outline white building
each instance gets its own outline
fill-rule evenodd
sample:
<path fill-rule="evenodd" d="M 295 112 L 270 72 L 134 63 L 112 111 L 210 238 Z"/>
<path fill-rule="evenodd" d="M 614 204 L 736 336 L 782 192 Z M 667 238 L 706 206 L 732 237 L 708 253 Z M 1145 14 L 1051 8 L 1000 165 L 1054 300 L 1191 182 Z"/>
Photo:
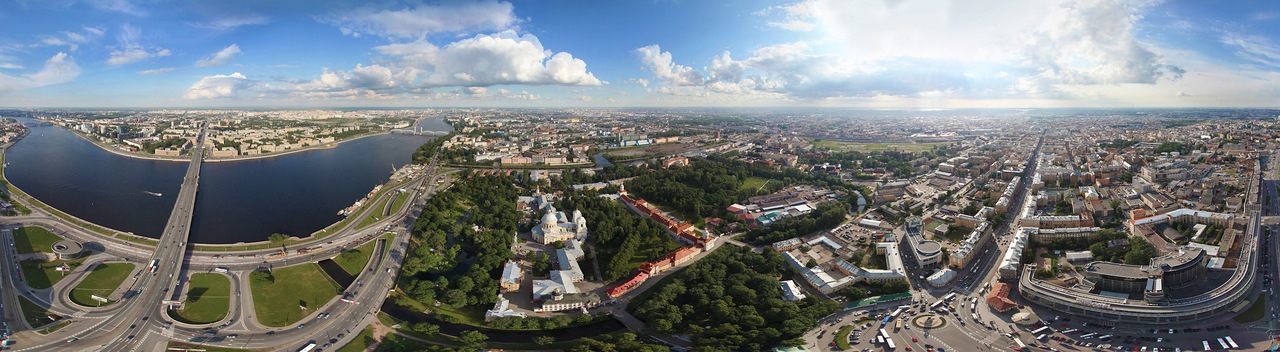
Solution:
<path fill-rule="evenodd" d="M 806 298 L 806 295 L 804 293 L 793 280 L 785 280 L 780 283 L 781 288 L 783 295 L 783 299 L 786 301 L 797 301 Z"/>
<path fill-rule="evenodd" d="M 587 228 L 586 221 L 579 210 L 575 210 L 572 214 L 572 218 L 567 217 L 564 212 L 557 211 L 553 205 L 548 204 L 540 224 L 532 229 L 532 234 L 535 241 L 544 244 L 550 244 L 557 241 L 567 241 L 573 239 L 583 239 L 587 233 Z"/>
<path fill-rule="evenodd" d="M 499 300 L 492 309 L 486 311 L 485 316 L 486 321 L 487 321 L 499 318 L 510 317 L 517 317 L 524 318 L 525 314 L 521 312 L 517 312 L 511 309 L 509 300 L 499 295 Z"/>

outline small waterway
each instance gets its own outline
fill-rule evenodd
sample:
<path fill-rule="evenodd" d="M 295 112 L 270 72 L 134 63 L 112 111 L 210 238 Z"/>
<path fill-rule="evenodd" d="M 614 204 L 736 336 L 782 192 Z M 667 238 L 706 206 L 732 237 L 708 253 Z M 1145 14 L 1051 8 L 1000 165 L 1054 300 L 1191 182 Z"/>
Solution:
<path fill-rule="evenodd" d="M 341 286 L 341 291 L 346 291 L 354 282 L 356 278 L 351 275 L 332 259 L 325 259 L 318 262 L 319 265 L 328 276 L 333 279 Z"/>

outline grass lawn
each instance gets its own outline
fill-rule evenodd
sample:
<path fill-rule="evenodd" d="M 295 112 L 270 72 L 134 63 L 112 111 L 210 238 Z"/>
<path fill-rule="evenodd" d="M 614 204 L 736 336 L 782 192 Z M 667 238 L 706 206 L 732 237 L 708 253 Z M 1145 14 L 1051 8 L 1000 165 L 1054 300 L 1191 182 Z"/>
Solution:
<path fill-rule="evenodd" d="M 65 262 L 73 271 L 84 262 L 84 258 L 74 260 L 64 261 L 59 260 L 55 261 L 27 260 L 20 263 L 23 273 L 24 278 L 29 286 L 36 289 L 45 289 L 50 287 L 60 281 L 66 274 L 55 269 Z"/>
<path fill-rule="evenodd" d="M 56 313 L 51 312 L 22 296 L 18 296 L 19 301 L 25 321 L 32 327 L 39 327 L 53 322 L 55 319 L 50 319 L 50 315 L 56 317 Z"/>
<path fill-rule="evenodd" d="M 850 333 L 855 327 L 855 325 L 846 325 L 839 330 L 835 336 L 834 340 L 835 340 L 837 349 L 842 350 L 847 350 L 852 348 L 848 341 L 848 337 Z"/>
<path fill-rule="evenodd" d="M 348 250 L 333 258 L 336 263 L 342 267 L 345 271 L 354 276 L 358 276 L 360 272 L 366 265 L 372 256 L 377 240 L 375 239 L 365 244 L 353 249 Z"/>
<path fill-rule="evenodd" d="M 48 253 L 52 253 L 52 244 L 57 241 L 62 240 L 62 238 L 49 232 L 45 228 L 30 226 L 24 226 L 13 231 L 14 244 L 19 254 L 36 253 L 41 252 Z"/>
<path fill-rule="evenodd" d="M 458 318 L 457 323 L 476 326 L 484 326 L 484 316 L 486 309 L 474 306 L 460 307 L 453 307 L 446 305 L 442 305 L 438 307 L 428 307 L 433 314 L 452 316 Z"/>
<path fill-rule="evenodd" d="M 225 275 L 210 273 L 197 273 L 191 275 L 187 298 L 181 311 L 171 311 L 171 316 L 180 321 L 192 324 L 204 324 L 213 323 L 221 320 L 228 314 L 230 298 L 230 281 Z"/>
<path fill-rule="evenodd" d="M 371 225 L 382 218 L 382 212 L 385 207 L 388 200 L 394 195 L 390 195 L 382 198 L 375 202 L 369 213 L 357 224 L 356 229 L 362 229 Z"/>
<path fill-rule="evenodd" d="M 777 181 L 759 177 L 749 177 L 741 184 L 740 189 L 755 192 L 760 189 L 768 183 Z"/>
<path fill-rule="evenodd" d="M 1239 323 L 1250 323 L 1262 319 L 1265 314 L 1267 305 L 1266 305 L 1266 296 L 1260 296 L 1250 307 L 1234 318 L 1235 321 Z"/>
<path fill-rule="evenodd" d="M 136 265 L 129 263 L 107 263 L 95 267 L 73 290 L 70 295 L 71 300 L 78 304 L 91 307 L 109 305 L 115 302 L 113 301 L 102 303 L 92 299 L 90 295 L 97 295 L 105 298 L 118 288 Z"/>
<path fill-rule="evenodd" d="M 664 236 L 663 246 L 659 247 L 648 246 L 640 248 L 637 248 L 637 252 L 632 256 L 630 261 L 628 264 L 629 268 L 633 269 L 638 268 L 642 263 L 658 259 L 667 254 L 680 248 L 682 246 L 673 240 L 668 236 Z M 587 266 L 583 268 L 586 270 Z"/>
<path fill-rule="evenodd" d="M 353 338 L 353 340 L 341 348 L 336 351 L 341 352 L 363 352 L 369 346 L 375 343 L 376 341 L 373 336 L 373 332 L 372 327 L 366 327 L 360 334 Z"/>
<path fill-rule="evenodd" d="M 193 344 L 175 341 L 169 341 L 166 349 L 173 351 L 179 351 L 183 350 L 192 351 L 219 352 L 249 352 L 250 350 L 239 349 L 218 347 Z"/>
<path fill-rule="evenodd" d="M 274 280 L 262 280 L 257 278 L 267 276 L 256 272 L 250 282 L 256 316 L 259 322 L 270 327 L 280 327 L 287 326 L 301 320 L 305 316 L 320 308 L 338 294 L 339 286 L 314 263 L 275 269 L 271 274 Z M 304 305 L 307 309 L 303 310 Z"/>
<path fill-rule="evenodd" d="M 397 192 L 396 197 L 392 204 L 391 214 L 394 214 L 401 210 L 406 203 L 408 197 L 406 193 L 401 193 Z"/>
<path fill-rule="evenodd" d="M 414 351 L 425 350 L 431 346 L 433 346 L 427 343 L 409 339 L 396 334 L 388 334 L 381 342 L 375 351 Z M 346 351 L 345 349 L 341 351 Z"/>
<path fill-rule="evenodd" d="M 39 333 L 45 335 L 55 332 L 59 330 L 64 327 L 68 326 L 72 321 L 64 321 L 59 323 L 58 323 L 41 330 L 37 331 Z"/>

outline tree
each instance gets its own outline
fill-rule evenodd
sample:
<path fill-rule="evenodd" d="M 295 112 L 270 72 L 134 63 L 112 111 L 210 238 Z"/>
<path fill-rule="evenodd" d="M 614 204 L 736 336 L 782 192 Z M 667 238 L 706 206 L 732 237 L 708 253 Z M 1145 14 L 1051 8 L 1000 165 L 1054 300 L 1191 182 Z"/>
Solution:
<path fill-rule="evenodd" d="M 268 241 L 274 245 L 278 245 L 284 248 L 284 243 L 292 236 L 280 233 L 274 233 L 268 236 Z"/>
<path fill-rule="evenodd" d="M 260 285 L 270 285 L 275 283 L 274 277 L 272 273 L 268 271 L 255 271 L 250 274 L 252 282 L 256 283 Z"/>
<path fill-rule="evenodd" d="M 439 332 L 439 326 L 437 325 L 426 323 L 419 323 L 412 325 L 411 329 L 416 332 L 427 335 L 433 335 Z"/>
<path fill-rule="evenodd" d="M 540 337 L 535 338 L 534 342 L 539 345 L 542 346 L 547 346 L 555 342 L 556 338 L 549 336 L 538 336 Z"/>
<path fill-rule="evenodd" d="M 488 340 L 488 336 L 478 331 L 472 330 L 468 330 L 459 335 L 459 339 L 467 345 L 475 347 L 481 346 L 484 342 Z"/>

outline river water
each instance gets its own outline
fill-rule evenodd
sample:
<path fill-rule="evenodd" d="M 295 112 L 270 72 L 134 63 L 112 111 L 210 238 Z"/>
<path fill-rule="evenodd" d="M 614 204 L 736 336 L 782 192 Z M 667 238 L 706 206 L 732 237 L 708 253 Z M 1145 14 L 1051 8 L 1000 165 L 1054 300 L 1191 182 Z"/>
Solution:
<path fill-rule="evenodd" d="M 230 162 L 204 163 L 190 240 L 196 243 L 218 244 L 260 241 L 277 232 L 304 237 L 341 219 L 335 212 L 352 204 L 376 185 L 386 181 L 393 168 L 408 164 L 413 151 L 431 137 L 394 134 L 384 134 L 342 143 L 335 148 L 313 150 L 270 158 Z M 34 126 L 29 135 L 8 150 L 6 175 L 13 184 L 49 205 L 80 218 L 112 228 L 154 238 L 159 236 L 176 200 L 186 163 L 137 159 L 113 154 L 58 126 Z M 429 118 L 420 124 L 424 129 L 446 131 L 452 128 L 440 118 Z M 35 125 L 35 120 L 19 119 L 29 125 Z M 146 192 L 161 193 L 157 197 Z"/>

